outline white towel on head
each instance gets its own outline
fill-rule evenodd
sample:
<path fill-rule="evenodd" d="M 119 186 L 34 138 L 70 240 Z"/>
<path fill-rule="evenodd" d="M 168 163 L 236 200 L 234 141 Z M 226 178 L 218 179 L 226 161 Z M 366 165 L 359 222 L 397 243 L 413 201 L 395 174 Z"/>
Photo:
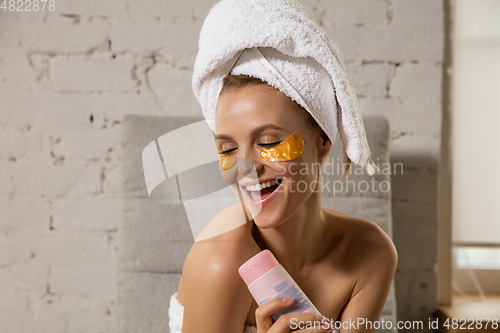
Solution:
<path fill-rule="evenodd" d="M 370 157 L 370 151 L 356 97 L 343 62 L 334 46 L 317 25 L 311 15 L 303 5 L 291 0 L 222 0 L 213 7 L 204 21 L 199 38 L 199 50 L 194 65 L 192 83 L 193 90 L 209 126 L 215 134 L 215 110 L 222 86 L 224 76 L 228 74 L 243 74 L 257 77 L 278 89 L 306 109 L 330 138 L 333 147 L 338 130 L 343 142 L 344 150 L 351 161 L 363 168 L 364 172 L 370 175 L 380 171 Z"/>
<path fill-rule="evenodd" d="M 270 85 L 280 90 L 307 110 L 321 127 L 326 128 L 326 132 L 329 137 L 335 139 L 337 134 L 337 106 L 335 98 L 335 89 L 332 81 L 327 71 L 312 58 L 298 58 L 288 56 L 271 47 L 263 48 L 257 47 L 243 50 L 230 73 L 234 75 L 242 74 L 257 77 L 266 82 Z M 315 113 L 309 110 L 325 110 L 324 115 L 334 115 L 331 120 L 334 126 L 326 126 L 325 121 Z M 311 98 L 308 96 L 314 96 L 318 98 Z M 304 78 L 299 80 L 292 78 Z"/>

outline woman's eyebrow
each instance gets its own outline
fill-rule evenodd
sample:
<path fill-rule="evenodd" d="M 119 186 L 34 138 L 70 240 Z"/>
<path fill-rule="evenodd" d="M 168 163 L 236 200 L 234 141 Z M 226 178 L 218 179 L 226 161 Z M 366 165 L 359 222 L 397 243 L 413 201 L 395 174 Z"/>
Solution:
<path fill-rule="evenodd" d="M 258 127 L 253 130 L 252 130 L 250 134 L 253 136 L 262 132 L 269 129 L 274 129 L 284 131 L 284 128 L 274 124 L 266 124 Z M 216 140 L 220 140 L 218 139 L 225 140 L 233 140 L 233 138 L 231 136 L 223 134 L 217 134 L 215 137 Z"/>
<path fill-rule="evenodd" d="M 232 140 L 232 137 L 228 135 L 221 134 L 217 134 L 215 137 L 215 140 L 220 140 L 218 139 L 225 140 Z"/>
<path fill-rule="evenodd" d="M 274 129 L 284 131 L 284 128 L 274 124 L 267 124 L 258 127 L 253 130 L 252 129 L 251 135 L 255 135 L 260 133 L 268 129 Z"/>

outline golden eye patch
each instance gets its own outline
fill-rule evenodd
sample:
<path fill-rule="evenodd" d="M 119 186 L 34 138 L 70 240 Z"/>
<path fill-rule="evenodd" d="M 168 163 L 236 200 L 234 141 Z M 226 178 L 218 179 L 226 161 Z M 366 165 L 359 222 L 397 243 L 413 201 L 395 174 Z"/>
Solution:
<path fill-rule="evenodd" d="M 233 155 L 222 153 L 222 150 L 217 146 L 218 149 L 220 154 L 219 155 L 219 169 L 223 170 L 227 170 L 234 166 L 236 162 L 236 157 Z"/>
<path fill-rule="evenodd" d="M 299 156 L 302 152 L 304 147 L 304 143 L 302 137 L 297 133 L 292 133 L 284 142 L 274 147 L 268 148 L 262 148 L 259 154 L 261 158 L 267 161 L 272 162 L 279 162 L 288 161 L 294 159 Z M 236 158 L 234 155 L 222 153 L 222 150 L 217 146 L 219 153 L 219 169 L 223 170 L 227 170 L 234 166 L 236 162 Z"/>
<path fill-rule="evenodd" d="M 279 162 L 288 161 L 294 159 L 299 156 L 302 152 L 304 147 L 304 143 L 302 137 L 297 133 L 292 133 L 284 142 L 274 147 L 268 148 L 264 148 L 260 150 L 260 157 L 267 161 L 272 162 Z"/>

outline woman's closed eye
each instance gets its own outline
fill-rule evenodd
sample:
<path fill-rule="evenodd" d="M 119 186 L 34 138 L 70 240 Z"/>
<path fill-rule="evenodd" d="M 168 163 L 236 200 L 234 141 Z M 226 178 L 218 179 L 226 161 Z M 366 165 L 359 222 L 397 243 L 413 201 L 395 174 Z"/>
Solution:
<path fill-rule="evenodd" d="M 265 143 L 261 143 L 258 145 L 264 148 L 270 148 L 275 146 L 281 143 L 281 141 L 278 141 L 270 143 L 263 144 Z"/>
<path fill-rule="evenodd" d="M 281 143 L 281 141 L 275 141 L 277 142 L 267 143 L 259 143 L 258 145 L 263 148 L 270 148 L 275 146 Z M 221 151 L 218 153 L 222 155 L 225 154 L 230 154 L 234 153 L 237 149 L 238 148 L 231 148 L 233 149 L 223 150 L 225 151 Z"/>
<path fill-rule="evenodd" d="M 233 152 L 238 148 L 235 148 L 227 150 L 223 151 L 220 151 L 219 153 L 220 155 L 229 154 L 232 152 Z"/>

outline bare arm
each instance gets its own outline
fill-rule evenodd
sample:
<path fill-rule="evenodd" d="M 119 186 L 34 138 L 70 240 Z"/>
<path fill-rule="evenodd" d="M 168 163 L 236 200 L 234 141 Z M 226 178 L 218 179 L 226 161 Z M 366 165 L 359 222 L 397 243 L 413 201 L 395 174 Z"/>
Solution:
<path fill-rule="evenodd" d="M 365 241 L 370 243 L 365 254 L 371 253 L 369 255 L 365 255 L 360 264 L 361 268 L 358 281 L 354 289 L 354 295 L 345 306 L 340 315 L 339 319 L 344 326 L 340 329 L 340 332 L 367 332 L 371 333 L 375 332 L 375 321 L 379 321 L 393 279 L 397 264 L 397 252 L 391 240 L 380 228 L 376 227 L 371 231 Z M 361 320 L 373 322 L 372 328 Z M 348 325 L 353 322 L 357 323 L 354 325 Z"/>
<path fill-rule="evenodd" d="M 184 267 L 183 274 L 184 291 L 183 298 L 184 306 L 183 333 L 198 333 L 243 332 L 245 323 L 252 304 L 252 299 L 245 284 L 238 273 L 238 269 L 248 254 L 244 255 L 238 254 L 237 245 L 233 244 L 228 245 L 212 244 L 205 242 L 196 242 L 193 246 Z"/>

